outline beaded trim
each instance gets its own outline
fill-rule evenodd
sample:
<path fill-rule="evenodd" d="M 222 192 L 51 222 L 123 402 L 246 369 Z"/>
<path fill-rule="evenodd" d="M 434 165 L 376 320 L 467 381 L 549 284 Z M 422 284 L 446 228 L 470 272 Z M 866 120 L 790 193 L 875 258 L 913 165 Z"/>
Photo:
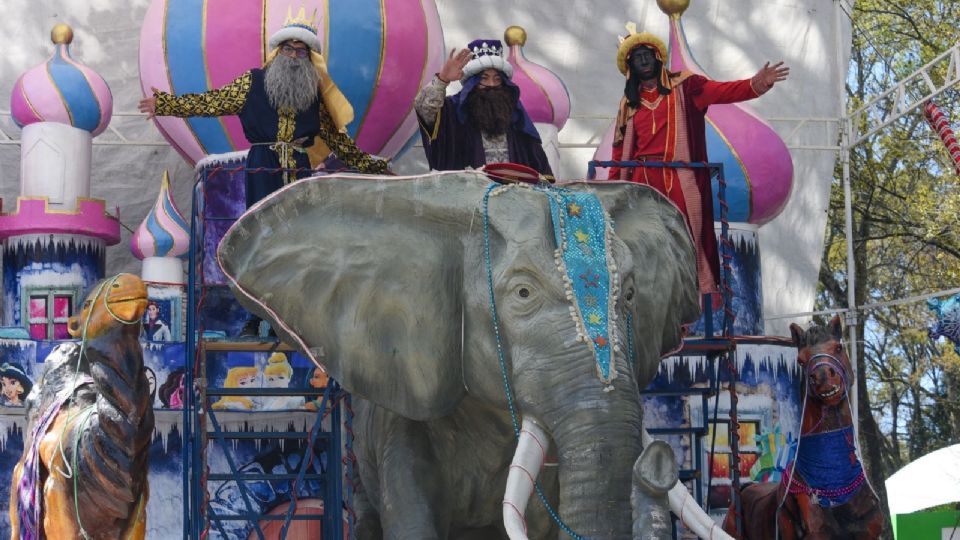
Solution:
<path fill-rule="evenodd" d="M 605 391 L 613 390 L 611 383 L 617 376 L 615 355 L 621 352 L 621 341 L 618 330 L 616 306 L 620 291 L 620 275 L 611 251 L 613 233 L 612 220 L 594 193 L 577 191 L 546 185 L 511 184 L 492 188 L 490 197 L 496 196 L 510 189 L 529 189 L 543 193 L 549 199 L 556 243 L 554 261 L 563 281 L 566 299 L 570 301 L 569 311 L 577 332 L 576 341 L 584 343 L 592 350 L 597 364 L 597 376 L 606 386 Z"/>

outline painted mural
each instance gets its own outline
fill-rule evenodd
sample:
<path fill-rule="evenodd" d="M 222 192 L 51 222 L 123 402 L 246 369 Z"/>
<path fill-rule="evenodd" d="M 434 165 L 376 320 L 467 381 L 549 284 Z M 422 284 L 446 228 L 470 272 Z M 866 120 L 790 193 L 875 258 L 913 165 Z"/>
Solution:
<path fill-rule="evenodd" d="M 729 370 L 725 361 L 700 354 L 688 356 L 675 356 L 664 360 L 656 378 L 646 390 L 644 426 L 673 446 L 681 471 L 701 471 L 699 486 L 691 479 L 687 484 L 715 518 L 722 519 L 730 503 L 731 476 Z M 739 375 L 737 384 L 741 483 L 777 481 L 791 458 L 799 432 L 801 371 L 796 363 L 796 348 L 778 339 L 755 338 L 737 340 L 734 362 Z M 719 395 L 714 391 L 719 380 Z"/>

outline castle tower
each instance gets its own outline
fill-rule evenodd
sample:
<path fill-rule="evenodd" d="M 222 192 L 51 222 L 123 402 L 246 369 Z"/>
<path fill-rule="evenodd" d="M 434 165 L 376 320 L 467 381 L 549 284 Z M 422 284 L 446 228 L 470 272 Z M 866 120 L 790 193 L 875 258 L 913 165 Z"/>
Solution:
<path fill-rule="evenodd" d="M 105 129 L 112 115 L 112 95 L 106 83 L 96 72 L 74 60 L 69 53 L 74 31 L 66 24 L 58 24 L 50 31 L 55 51 L 45 62 L 25 72 L 16 82 L 12 91 L 11 106 L 13 119 L 22 129 L 20 195 L 13 210 L 3 212 L 0 200 L 0 239 L 3 249 L 3 302 L 2 325 L 26 328 L 32 339 L 67 339 L 66 322 L 90 289 L 105 274 L 105 247 L 119 243 L 120 229 L 118 218 L 107 211 L 105 201 L 90 198 L 91 139 Z"/>
<path fill-rule="evenodd" d="M 571 106 L 569 93 L 560 78 L 550 70 L 526 59 L 523 53 L 523 47 L 527 40 L 527 33 L 521 26 L 509 26 L 504 33 L 504 42 L 509 48 L 508 61 L 514 66 L 514 74 L 512 80 L 520 89 L 520 99 L 541 137 L 543 147 L 554 175 L 560 174 L 560 162 L 558 134 L 569 118 Z"/>
<path fill-rule="evenodd" d="M 188 255 L 190 246 L 190 231 L 187 223 L 171 196 L 169 176 L 166 170 L 163 175 L 157 201 L 131 238 L 131 252 L 139 259 L 143 261 L 142 278 L 147 285 L 149 303 L 144 327 L 146 339 L 156 341 L 182 341 L 183 329 L 183 299 L 186 283 L 183 267 L 183 259 Z"/>

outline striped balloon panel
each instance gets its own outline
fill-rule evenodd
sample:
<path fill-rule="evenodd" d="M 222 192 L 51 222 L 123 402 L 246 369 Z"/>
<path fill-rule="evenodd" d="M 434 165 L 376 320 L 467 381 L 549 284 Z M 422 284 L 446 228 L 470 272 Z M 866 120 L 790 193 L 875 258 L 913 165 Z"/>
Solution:
<path fill-rule="evenodd" d="M 723 164 L 723 173 L 726 184 L 725 197 L 728 207 L 727 220 L 734 222 L 741 222 L 746 223 L 750 221 L 750 206 L 751 191 L 747 173 L 739 156 L 735 153 L 723 131 L 708 116 L 706 120 L 706 140 L 710 162 L 718 162 Z M 712 180 L 714 217 L 716 221 L 720 221 L 719 182 L 715 176 Z M 710 112 L 721 106 L 714 105 L 710 107 Z"/>
<path fill-rule="evenodd" d="M 45 121 L 62 123 L 91 132 L 94 136 L 106 129 L 112 115 L 112 95 L 106 82 L 93 70 L 73 60 L 66 45 L 57 45 L 54 53 L 45 63 L 35 67 L 23 74 L 16 82 L 11 97 L 11 110 L 14 121 L 21 127 L 32 123 Z"/>
<path fill-rule="evenodd" d="M 550 70 L 526 59 L 521 46 L 514 45 L 510 47 L 508 60 L 514 67 L 514 74 L 511 80 L 521 88 L 521 102 L 534 123 L 552 123 L 558 130 L 563 128 L 570 114 L 570 101 L 569 92 L 560 78 Z"/>
<path fill-rule="evenodd" d="M 189 92 L 200 92 L 227 84 L 243 72 L 263 64 L 270 35 L 283 26 L 289 7 L 305 7 L 308 17 L 316 8 L 320 34 L 331 75 L 353 106 L 356 118 L 347 128 L 363 150 L 390 157 L 400 150 L 416 131 L 416 120 L 411 107 L 418 88 L 442 65 L 442 38 L 437 10 L 433 0 L 314 0 L 293 4 L 286 1 L 257 0 L 239 6 L 230 0 L 154 0 L 149 7 L 141 35 L 141 85 L 146 93 L 152 86 L 178 95 Z M 237 118 L 230 116 L 221 118 L 158 118 L 157 125 L 174 147 L 189 161 L 194 163 L 205 155 L 249 148 Z"/>

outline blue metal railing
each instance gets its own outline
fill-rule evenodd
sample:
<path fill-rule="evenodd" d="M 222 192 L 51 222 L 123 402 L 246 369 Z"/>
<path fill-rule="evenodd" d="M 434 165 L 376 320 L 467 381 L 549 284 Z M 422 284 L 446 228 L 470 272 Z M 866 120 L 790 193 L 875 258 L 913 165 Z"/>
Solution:
<path fill-rule="evenodd" d="M 310 520 L 321 522 L 323 538 L 343 538 L 343 510 L 352 515 L 352 489 L 347 489 L 344 500 L 344 478 L 345 460 L 343 456 L 343 429 L 352 430 L 352 414 L 343 419 L 341 410 L 349 395 L 333 380 L 322 390 L 287 388 L 244 389 L 211 387 L 206 376 L 207 342 L 204 338 L 204 300 L 207 292 L 225 285 L 207 282 L 203 267 L 209 254 L 204 251 L 208 221 L 234 221 L 234 217 L 206 216 L 207 185 L 211 174 L 250 171 L 242 167 L 201 170 L 194 185 L 190 224 L 190 242 L 187 301 L 188 305 L 184 388 L 183 433 L 183 537 L 195 540 L 205 539 L 212 529 L 226 539 L 231 536 L 224 524 L 231 522 L 247 522 L 260 540 L 266 537 L 261 521 L 282 522 L 281 539 L 287 536 L 291 523 Z M 292 430 L 292 425 L 277 431 L 227 431 L 223 429 L 211 404 L 213 398 L 225 396 L 291 396 L 323 396 L 311 428 L 307 431 Z M 303 451 L 296 466 L 287 473 L 250 471 L 238 466 L 233 446 L 242 441 L 272 441 L 287 445 L 301 445 Z M 271 514 L 261 504 L 254 491 L 257 483 L 289 485 L 290 502 L 285 511 Z M 298 494 L 305 481 L 318 488 L 324 507 L 322 514 L 296 515 Z M 212 508 L 208 482 L 229 484 L 239 496 L 231 501 L 235 507 Z M 217 350 L 270 352 L 280 347 L 280 343 L 248 342 L 230 342 L 226 349 L 218 345 Z M 221 452 L 228 467 L 227 471 L 210 471 L 206 453 L 210 439 Z M 329 430 L 323 430 L 323 419 L 330 416 Z M 251 411 L 248 415 L 252 421 L 260 413 Z M 353 442 L 347 437 L 348 456 Z M 352 517 L 347 525 L 352 529 Z"/>

